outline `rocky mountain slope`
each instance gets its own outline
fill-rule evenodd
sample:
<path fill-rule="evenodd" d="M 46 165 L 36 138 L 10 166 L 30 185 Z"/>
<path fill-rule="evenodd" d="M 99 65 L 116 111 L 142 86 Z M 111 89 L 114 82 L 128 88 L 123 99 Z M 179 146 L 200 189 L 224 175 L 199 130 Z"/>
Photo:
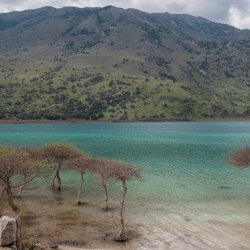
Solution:
<path fill-rule="evenodd" d="M 132 9 L 122 9 L 109 6 L 103 8 L 78 8 L 70 7 L 59 9 L 48 7 L 32 10 L 0 14 L 0 119 L 14 119 L 67 119 L 71 118 L 92 119 L 134 119 L 167 118 L 238 117 L 250 117 L 250 31 L 237 29 L 231 26 L 212 22 L 203 18 L 186 15 L 174 15 L 167 13 L 151 14 Z"/>

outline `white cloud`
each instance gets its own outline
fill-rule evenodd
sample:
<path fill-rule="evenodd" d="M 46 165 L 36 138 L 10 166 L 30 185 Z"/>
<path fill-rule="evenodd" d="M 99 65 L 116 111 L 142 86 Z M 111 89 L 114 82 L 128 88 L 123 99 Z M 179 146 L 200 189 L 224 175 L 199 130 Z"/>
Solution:
<path fill-rule="evenodd" d="M 250 0 L 0 0 L 0 12 L 6 12 L 16 10 L 21 10 L 34 8 L 38 8 L 44 6 L 53 6 L 59 8 L 65 6 L 88 7 L 102 7 L 108 5 L 112 5 L 125 8 L 135 8 L 149 12 L 159 12 L 182 13 L 205 17 L 211 20 L 227 23 L 231 24 L 240 28 L 250 28 Z"/>
<path fill-rule="evenodd" d="M 229 14 L 230 23 L 236 27 L 238 27 L 244 29 L 250 28 L 250 8 L 244 12 L 242 12 L 238 9 L 236 7 L 232 6 L 230 9 Z"/>

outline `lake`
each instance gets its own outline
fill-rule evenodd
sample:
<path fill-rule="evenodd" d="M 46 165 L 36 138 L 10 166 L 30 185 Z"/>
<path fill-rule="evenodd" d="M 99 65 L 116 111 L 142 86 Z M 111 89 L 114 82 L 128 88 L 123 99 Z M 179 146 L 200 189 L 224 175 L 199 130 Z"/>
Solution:
<path fill-rule="evenodd" d="M 0 124 L 0 143 L 16 146 L 22 146 L 26 145 L 39 146 L 56 141 L 63 141 L 72 143 L 91 155 L 114 159 L 120 159 L 137 165 L 143 170 L 144 180 L 138 183 L 134 182 L 129 185 L 126 208 L 126 220 L 128 227 L 138 234 L 136 238 L 122 246 L 118 245 L 113 246 L 123 249 L 250 249 L 250 169 L 241 170 L 231 167 L 227 162 L 229 152 L 243 146 L 250 145 L 250 121 L 228 121 L 226 122 L 199 122 L 131 123 L 69 123 L 47 124 Z M 86 246 L 93 247 L 110 246 L 105 230 L 112 232 L 117 227 L 116 220 L 118 214 L 120 187 L 117 183 L 110 188 L 113 205 L 115 209 L 107 215 L 103 215 L 100 209 L 103 204 L 103 191 L 93 178 L 88 175 L 84 189 L 83 196 L 87 203 L 85 207 L 76 207 L 73 203 L 79 179 L 75 173 L 63 172 L 63 184 L 65 188 L 61 195 L 53 193 L 48 187 L 42 187 L 42 196 L 40 187 L 33 187 L 26 191 L 27 201 L 21 201 L 28 211 L 35 213 L 32 209 L 32 198 L 42 205 L 44 210 L 51 206 L 50 216 L 52 216 L 59 202 L 63 207 L 66 200 L 68 205 L 63 208 L 65 213 L 71 209 L 79 216 L 79 210 L 84 218 L 88 218 L 85 229 L 79 225 L 74 234 L 85 239 Z M 35 222 L 47 230 L 51 224 L 39 221 Z M 101 220 L 112 221 L 111 226 L 107 229 Z M 60 227 L 60 217 L 53 223 Z M 75 237 L 73 233 L 68 233 L 68 237 Z M 48 214 L 43 214 L 44 218 L 49 218 Z M 41 195 L 39 199 L 33 197 Z M 37 210 L 39 206 L 35 205 Z"/>

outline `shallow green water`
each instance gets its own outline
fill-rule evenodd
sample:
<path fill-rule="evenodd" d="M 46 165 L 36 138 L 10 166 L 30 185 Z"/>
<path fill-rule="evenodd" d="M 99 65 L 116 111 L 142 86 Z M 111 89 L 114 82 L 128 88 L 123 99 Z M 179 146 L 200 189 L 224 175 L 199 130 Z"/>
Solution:
<path fill-rule="evenodd" d="M 132 207 L 132 212 L 141 223 L 140 219 L 146 219 L 150 214 L 151 226 L 155 226 L 164 230 L 164 219 L 172 215 L 180 214 L 198 218 L 211 218 L 215 219 L 219 216 L 232 223 L 240 223 L 245 220 L 249 220 L 250 212 L 250 170 L 239 170 L 227 165 L 227 154 L 241 146 L 250 145 L 250 122 L 198 122 L 178 123 L 172 122 L 170 123 L 125 123 L 49 124 L 30 124 L 0 125 L 0 143 L 18 146 L 23 145 L 32 145 L 36 146 L 55 141 L 65 141 L 73 143 L 92 155 L 124 160 L 138 165 L 143 169 L 144 177 L 144 183 L 131 183 L 128 198 Z M 77 176 L 64 172 L 64 179 L 69 185 L 75 182 Z M 90 195 L 96 193 L 101 196 L 90 184 L 85 191 Z M 118 187 L 114 187 L 113 197 L 119 197 Z"/>
<path fill-rule="evenodd" d="M 219 186 L 226 186 L 233 187 L 240 192 L 237 194 L 236 190 L 226 191 L 231 196 L 237 195 L 243 196 L 248 190 L 250 171 L 240 171 L 231 167 L 227 163 L 227 154 L 232 150 L 236 149 L 241 146 L 250 145 L 250 122 L 204 122 L 194 123 L 190 122 L 188 123 L 99 123 L 77 124 L 28 124 L 0 125 L 0 143 L 17 146 L 24 145 L 32 145 L 36 146 L 55 141 L 64 141 L 73 143 L 82 149 L 93 155 L 116 159 L 124 160 L 139 165 L 144 171 L 145 179 L 148 181 L 154 180 L 154 184 L 150 188 L 152 192 L 164 191 L 165 187 L 170 186 L 172 190 L 168 195 L 172 196 L 185 194 L 183 196 L 187 198 L 196 195 L 218 196 L 226 192 L 213 192 Z"/>

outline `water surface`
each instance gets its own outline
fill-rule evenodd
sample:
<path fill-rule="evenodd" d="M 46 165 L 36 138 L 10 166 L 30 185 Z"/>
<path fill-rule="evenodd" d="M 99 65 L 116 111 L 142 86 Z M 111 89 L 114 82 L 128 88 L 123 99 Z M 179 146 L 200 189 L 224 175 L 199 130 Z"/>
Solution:
<path fill-rule="evenodd" d="M 71 142 L 92 155 L 122 160 L 136 164 L 143 169 L 144 179 L 143 183 L 130 183 L 127 202 L 127 221 L 131 228 L 140 232 L 140 236 L 129 243 L 126 248 L 185 249 L 250 249 L 250 188 L 249 184 L 250 176 L 250 170 L 238 170 L 228 165 L 227 161 L 228 153 L 242 146 L 250 145 L 250 122 L 173 122 L 169 123 L 87 123 L 43 124 L 0 124 L 0 143 L 17 146 L 30 145 L 39 146 L 50 142 L 59 141 Z M 94 180 L 89 177 L 85 186 L 84 198 L 93 206 L 102 206 L 102 190 Z M 67 188 L 63 195 L 64 199 L 73 201 L 79 177 L 73 173 L 65 172 L 63 178 Z M 111 190 L 111 194 L 114 206 L 118 208 L 120 190 L 119 185 L 114 185 Z M 93 247 L 99 246 L 95 237 L 90 237 L 93 228 L 85 232 Z M 92 207 L 84 208 L 86 214 L 94 211 L 98 214 Z M 116 217 L 115 211 L 107 216 Z M 49 189 L 43 192 L 51 193 Z"/>

